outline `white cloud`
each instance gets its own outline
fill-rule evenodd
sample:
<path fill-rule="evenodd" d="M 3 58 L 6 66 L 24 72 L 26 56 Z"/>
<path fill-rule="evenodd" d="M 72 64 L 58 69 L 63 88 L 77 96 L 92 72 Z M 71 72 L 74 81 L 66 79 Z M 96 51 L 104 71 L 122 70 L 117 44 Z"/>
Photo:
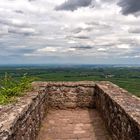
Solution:
<path fill-rule="evenodd" d="M 45 47 L 47 48 L 38 49 L 37 52 L 40 53 L 55 52 L 58 50 L 56 48 L 52 47 Z"/>
<path fill-rule="evenodd" d="M 58 62 L 63 56 L 64 61 L 73 62 L 75 57 L 80 60 L 76 60 L 82 63 L 88 63 L 87 60 L 94 60 L 94 58 L 97 58 L 104 62 L 104 57 L 111 63 L 110 57 L 115 58 L 121 57 L 134 58 L 138 58 L 140 50 L 140 41 L 139 30 L 140 17 L 135 17 L 134 15 L 130 15 L 126 16 L 121 13 L 121 8 L 117 4 L 117 0 L 93 0 L 94 8 L 90 5 L 85 6 L 79 6 L 73 11 L 67 11 L 69 10 L 61 11 L 62 10 L 56 11 L 55 6 L 62 5 L 66 0 L 49 1 L 51 0 L 37 0 L 33 1 L 23 0 L 1 0 L 0 5 L 0 47 L 4 51 L 0 53 L 0 57 L 6 54 L 10 56 L 18 56 L 13 60 L 16 61 L 19 57 L 19 55 L 27 59 L 29 56 L 34 58 L 36 55 L 36 63 L 38 56 L 40 61 L 51 56 L 57 57 Z M 82 61 L 80 55 L 84 57 L 85 61 Z M 73 56 L 72 58 L 68 56 Z M 116 60 L 113 61 L 117 63 Z M 12 46 L 16 46 L 15 48 Z"/>
<path fill-rule="evenodd" d="M 73 40 L 69 40 L 68 43 L 71 44 L 75 44 L 79 42 Z"/>
<path fill-rule="evenodd" d="M 130 49 L 130 46 L 127 44 L 120 44 L 122 45 L 117 45 L 117 48 L 124 49 Z"/>
<path fill-rule="evenodd" d="M 96 50 L 101 51 L 106 51 L 108 49 L 104 48 L 99 48 Z"/>

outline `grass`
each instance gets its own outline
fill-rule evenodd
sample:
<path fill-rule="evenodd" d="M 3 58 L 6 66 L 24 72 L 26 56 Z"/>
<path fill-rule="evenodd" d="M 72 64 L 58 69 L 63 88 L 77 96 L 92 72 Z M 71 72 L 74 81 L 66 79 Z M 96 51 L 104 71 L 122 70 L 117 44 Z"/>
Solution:
<path fill-rule="evenodd" d="M 6 72 L 5 75 L 1 80 L 0 83 L 0 104 L 3 105 L 16 101 L 16 98 L 20 96 L 22 96 L 26 93 L 25 92 L 32 89 L 31 82 L 34 80 L 31 78 L 27 77 L 27 75 L 25 74 L 20 78 L 17 80 L 13 78 L 9 75 Z"/>
<path fill-rule="evenodd" d="M 140 97 L 140 80 L 132 79 L 112 79 L 108 80 L 119 86 L 125 89 L 130 92 L 130 93 L 139 97 Z"/>

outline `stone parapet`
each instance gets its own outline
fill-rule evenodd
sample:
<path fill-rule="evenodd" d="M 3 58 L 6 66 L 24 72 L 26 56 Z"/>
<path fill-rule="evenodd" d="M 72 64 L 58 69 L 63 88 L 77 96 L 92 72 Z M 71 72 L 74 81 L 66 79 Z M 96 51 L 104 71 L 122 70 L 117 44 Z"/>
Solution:
<path fill-rule="evenodd" d="M 140 140 L 140 99 L 134 96 L 133 96 L 125 90 L 109 82 L 101 82 L 97 84 L 96 83 L 95 89 L 96 107 L 98 111 L 100 111 L 102 117 L 103 117 L 106 124 L 112 135 L 114 140 Z"/>
<path fill-rule="evenodd" d="M 79 86 L 86 87 L 95 87 L 95 82 L 91 81 L 85 81 L 71 82 L 44 82 L 38 81 L 40 82 L 34 82 L 31 84 L 35 87 L 47 87 L 54 86 L 59 87 L 63 86 L 68 87 L 75 87 Z"/>
<path fill-rule="evenodd" d="M 99 111 L 105 122 L 108 129 L 112 135 L 113 140 L 140 140 L 140 99 L 132 95 L 126 91 L 113 84 L 109 82 L 97 82 L 97 83 L 85 81 L 83 82 L 33 82 L 34 91 L 27 93 L 24 97 L 20 97 L 16 103 L 10 105 L 4 106 L 0 106 L 0 140 L 35 140 L 40 128 L 43 119 L 45 115 L 49 109 L 54 109 L 81 108 L 95 108 Z"/>
<path fill-rule="evenodd" d="M 94 95 L 94 86 L 95 86 L 94 82 L 56 82 L 52 83 L 44 83 L 46 91 L 47 95 L 48 93 L 48 97 L 49 107 L 52 108 L 57 108 L 61 109 L 74 108 L 93 108 L 95 104 Z"/>
<path fill-rule="evenodd" d="M 46 111 L 48 107 L 47 102 L 47 96 L 43 89 L 40 91 L 36 91 L 27 93 L 25 96 L 20 98 L 17 103 L 11 105 L 5 106 L 1 106 L 0 117 L 0 140 L 35 140 L 37 135 L 40 128 L 41 123 L 45 115 Z"/>

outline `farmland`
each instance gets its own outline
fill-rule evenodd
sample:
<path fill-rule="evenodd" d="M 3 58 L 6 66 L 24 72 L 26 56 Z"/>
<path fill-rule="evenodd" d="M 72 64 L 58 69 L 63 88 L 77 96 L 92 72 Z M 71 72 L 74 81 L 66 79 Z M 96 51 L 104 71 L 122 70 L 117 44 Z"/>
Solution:
<path fill-rule="evenodd" d="M 50 66 L 35 66 L 29 65 L 27 66 L 1 66 L 0 69 L 0 74 L 1 80 L 5 73 L 6 73 L 10 74 L 13 78 L 17 80 L 26 73 L 29 77 L 33 77 L 36 81 L 83 81 L 87 80 L 92 81 L 110 81 L 127 90 L 131 93 L 135 95 L 140 97 L 140 67 L 134 67 L 136 66 L 131 67 L 127 67 L 117 66 L 118 67 L 112 66 L 108 66 L 88 65 L 78 65 Z"/>

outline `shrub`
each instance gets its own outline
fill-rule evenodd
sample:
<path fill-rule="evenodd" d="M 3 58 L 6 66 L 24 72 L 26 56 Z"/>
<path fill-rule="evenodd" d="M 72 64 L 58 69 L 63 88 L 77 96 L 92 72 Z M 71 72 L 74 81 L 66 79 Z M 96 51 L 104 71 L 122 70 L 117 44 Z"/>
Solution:
<path fill-rule="evenodd" d="M 10 103 L 16 100 L 16 97 L 21 96 L 23 96 L 25 92 L 31 90 L 32 88 L 31 83 L 33 80 L 33 78 L 27 77 L 27 74 L 25 74 L 20 78 L 18 80 L 14 78 L 12 78 L 12 76 L 7 73 L 6 72 L 4 76 L 0 81 L 0 104 L 5 104 Z"/>

